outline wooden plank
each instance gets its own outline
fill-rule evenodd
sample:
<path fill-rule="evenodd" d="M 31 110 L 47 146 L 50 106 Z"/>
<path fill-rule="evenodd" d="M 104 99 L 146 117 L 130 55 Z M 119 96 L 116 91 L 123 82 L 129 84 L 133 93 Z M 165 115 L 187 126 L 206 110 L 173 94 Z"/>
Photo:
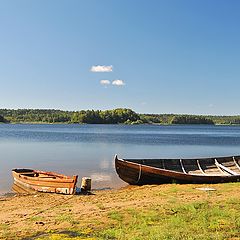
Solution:
<path fill-rule="evenodd" d="M 233 160 L 238 169 L 240 170 L 240 167 L 235 158 L 234 156 L 233 159 Z"/>
<path fill-rule="evenodd" d="M 182 170 L 186 175 L 188 173 L 186 172 L 182 162 L 182 159 L 180 159 L 180 163 Z"/>
<path fill-rule="evenodd" d="M 197 160 L 197 164 L 199 168 L 199 169 L 202 173 L 203 175 L 207 175 L 203 170 L 200 164 L 198 158 Z"/>
<path fill-rule="evenodd" d="M 232 175 L 239 175 L 239 174 L 233 171 L 219 163 L 216 159 L 215 162 L 216 166 L 220 168 L 228 173 Z"/>

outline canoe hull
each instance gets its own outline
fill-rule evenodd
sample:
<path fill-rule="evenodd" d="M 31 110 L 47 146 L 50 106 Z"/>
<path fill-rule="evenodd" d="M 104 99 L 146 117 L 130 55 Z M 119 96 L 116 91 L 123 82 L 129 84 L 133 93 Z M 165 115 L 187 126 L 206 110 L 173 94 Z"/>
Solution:
<path fill-rule="evenodd" d="M 207 183 L 214 183 L 235 182 L 240 181 L 240 175 L 232 176 L 215 176 L 197 175 L 189 174 L 157 168 L 136 163 L 127 161 L 128 160 L 119 159 L 115 156 L 115 165 L 116 171 L 119 177 L 124 181 L 132 185 L 158 184 L 171 183 L 187 183 L 191 184 L 194 183 L 198 184 Z"/>
<path fill-rule="evenodd" d="M 32 190 L 42 192 L 56 193 L 67 194 L 74 194 L 75 192 L 77 180 L 77 176 L 70 177 L 52 172 L 46 172 L 28 169 L 13 169 L 12 172 L 13 179 L 15 184 L 21 187 Z M 24 173 L 27 172 L 27 174 Z"/>

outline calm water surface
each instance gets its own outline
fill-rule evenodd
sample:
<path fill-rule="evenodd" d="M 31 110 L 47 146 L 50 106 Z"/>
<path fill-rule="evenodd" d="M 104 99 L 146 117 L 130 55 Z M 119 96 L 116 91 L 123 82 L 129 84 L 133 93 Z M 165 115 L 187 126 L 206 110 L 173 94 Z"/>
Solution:
<path fill-rule="evenodd" d="M 116 153 L 121 157 L 134 158 L 173 158 L 219 156 L 240 154 L 240 126 L 203 126 L 205 125 L 171 126 L 141 125 L 134 126 L 118 125 L 74 125 L 8 124 L 0 124 L 0 194 L 6 193 L 11 191 L 12 180 L 11 173 L 11 168 L 32 168 L 41 170 L 54 171 L 70 175 L 78 174 L 80 178 L 84 176 L 90 176 L 93 181 L 93 188 L 113 188 L 126 185 L 116 175 L 114 167 L 113 158 Z"/>

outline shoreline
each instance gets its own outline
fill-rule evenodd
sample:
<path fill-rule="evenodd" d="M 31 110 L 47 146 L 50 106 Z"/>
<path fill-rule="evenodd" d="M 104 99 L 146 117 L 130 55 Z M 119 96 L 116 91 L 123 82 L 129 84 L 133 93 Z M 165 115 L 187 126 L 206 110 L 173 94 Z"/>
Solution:
<path fill-rule="evenodd" d="M 147 123 L 133 124 L 115 123 L 108 123 L 110 124 L 104 123 L 80 123 L 62 122 L 54 122 L 56 123 L 48 122 L 12 122 L 6 123 L 0 122 L 0 124 L 9 125 L 23 124 L 28 125 L 68 125 L 114 125 L 119 126 L 117 125 L 124 126 L 137 126 L 135 125 L 142 126 L 146 125 L 161 126 L 199 126 L 197 125 L 206 126 L 240 126 L 240 124 L 206 124 L 198 123 L 194 124 L 192 123 L 176 124 L 158 123 Z"/>
<path fill-rule="evenodd" d="M 5 125 L 13 125 L 17 124 L 22 125 L 20 124 L 31 125 L 75 125 L 112 125 L 119 126 L 117 125 L 128 126 L 136 126 L 134 125 L 142 126 L 146 125 L 146 126 L 150 125 L 149 126 L 153 125 L 154 126 L 196 126 L 200 125 L 203 126 L 240 126 L 240 123 L 164 123 L 166 122 L 160 123 L 150 122 L 136 123 L 132 122 L 134 123 L 84 123 L 64 122 L 33 122 L 29 121 L 23 122 L 19 121 L 21 122 L 0 122 L 0 124 Z"/>
<path fill-rule="evenodd" d="M 240 228 L 235 225 L 240 223 L 235 221 L 240 218 L 240 213 L 239 209 L 240 201 L 239 183 L 229 183 L 225 184 L 171 184 L 136 186 L 129 186 L 118 189 L 110 190 L 93 191 L 91 195 L 68 195 L 41 193 L 4 197 L 0 197 L 0 239 L 34 239 L 38 240 L 43 239 L 95 239 L 157 239 L 165 239 L 168 235 L 168 239 L 186 239 L 190 237 L 197 239 L 205 239 L 210 236 L 214 239 L 239 239 L 240 232 Z M 215 191 L 204 191 L 197 189 L 205 187 L 211 188 Z"/>

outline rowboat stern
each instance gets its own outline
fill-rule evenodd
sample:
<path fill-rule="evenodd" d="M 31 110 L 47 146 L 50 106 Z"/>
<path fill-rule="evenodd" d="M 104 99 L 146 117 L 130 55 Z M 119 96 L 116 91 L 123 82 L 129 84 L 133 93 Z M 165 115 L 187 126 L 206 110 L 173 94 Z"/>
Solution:
<path fill-rule="evenodd" d="M 76 186 L 78 178 L 78 175 L 73 175 L 73 182 L 71 187 L 70 188 L 70 194 L 75 194 L 76 192 Z"/>

